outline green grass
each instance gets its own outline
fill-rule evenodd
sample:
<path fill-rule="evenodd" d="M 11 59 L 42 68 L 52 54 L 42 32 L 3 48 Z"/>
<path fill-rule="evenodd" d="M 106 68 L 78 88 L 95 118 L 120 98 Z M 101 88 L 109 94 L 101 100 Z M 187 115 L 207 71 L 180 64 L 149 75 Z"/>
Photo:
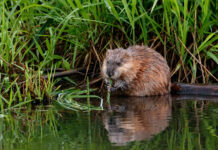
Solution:
<path fill-rule="evenodd" d="M 216 6 L 215 1 L 211 0 L 199 0 L 195 1 L 181 0 L 163 0 L 133 1 L 124 0 L 120 1 L 116 0 L 95 0 L 91 1 L 69 0 L 56 1 L 36 0 L 29 1 L 21 0 L 16 1 L 2 0 L 0 3 L 0 27 L 0 88 L 0 101 L 1 109 L 9 108 L 28 103 L 37 99 L 41 100 L 53 98 L 51 93 L 55 91 L 54 86 L 56 81 L 51 78 L 45 80 L 42 73 L 45 68 L 63 68 L 67 70 L 84 66 L 89 70 L 93 69 L 95 76 L 88 78 L 91 80 L 99 75 L 99 69 L 102 64 L 105 52 L 108 48 L 125 47 L 135 44 L 145 44 L 155 49 L 162 54 L 166 58 L 171 69 L 172 82 L 205 83 L 217 82 L 218 48 L 217 41 L 218 40 Z"/>
<path fill-rule="evenodd" d="M 91 95 L 91 93 L 90 92 L 94 91 L 90 89 L 89 89 L 89 81 L 87 78 L 87 90 L 81 90 L 73 88 L 69 88 L 64 90 L 57 91 L 56 90 L 55 95 L 58 95 L 57 99 L 57 103 L 64 108 L 67 109 L 75 111 L 81 110 L 90 112 L 92 110 L 103 110 L 103 99 L 100 97 L 95 95 Z M 91 98 L 97 100 L 101 101 L 97 103 L 99 103 L 99 106 L 95 106 L 91 105 L 90 100 Z M 87 99 L 87 103 L 76 101 L 76 99 L 79 99 L 80 101 L 83 99 Z"/>

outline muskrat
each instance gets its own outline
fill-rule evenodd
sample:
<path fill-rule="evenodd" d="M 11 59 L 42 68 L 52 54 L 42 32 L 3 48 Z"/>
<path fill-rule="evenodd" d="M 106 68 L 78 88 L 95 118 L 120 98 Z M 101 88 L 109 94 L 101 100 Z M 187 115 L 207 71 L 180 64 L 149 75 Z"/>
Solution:
<path fill-rule="evenodd" d="M 112 50 L 107 50 L 105 59 L 104 59 L 101 71 L 102 76 L 108 86 L 112 80 L 112 84 L 109 88 L 110 91 L 118 91 L 116 92 L 122 95 L 133 96 L 143 96 L 160 95 L 164 95 L 170 93 L 171 89 L 177 93 L 181 92 L 183 94 L 193 94 L 214 95 L 218 95 L 218 86 L 196 86 L 180 84 L 171 84 L 170 75 L 170 70 L 168 65 L 165 59 L 161 54 L 154 50 L 148 47 L 144 46 L 135 45 L 130 47 L 126 49 L 121 48 L 117 48 Z M 208 91 L 206 93 L 201 91 Z"/>
<path fill-rule="evenodd" d="M 157 52 L 154 50 L 145 46 L 141 46 L 135 45 L 137 46 L 132 46 L 126 49 L 119 48 L 112 50 L 108 50 L 106 54 L 106 58 L 104 60 L 102 68 L 102 75 L 105 80 L 106 84 L 109 84 L 109 80 L 112 80 L 112 84 L 111 91 L 120 90 L 124 95 L 135 96 L 143 96 L 158 95 L 162 95 L 166 94 L 170 92 L 170 70 L 165 59 Z"/>

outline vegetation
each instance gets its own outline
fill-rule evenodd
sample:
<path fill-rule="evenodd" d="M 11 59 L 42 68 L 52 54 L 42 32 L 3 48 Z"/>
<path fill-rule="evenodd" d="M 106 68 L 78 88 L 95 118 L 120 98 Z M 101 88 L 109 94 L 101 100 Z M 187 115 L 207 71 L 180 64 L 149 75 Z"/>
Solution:
<path fill-rule="evenodd" d="M 116 0 L 74 0 L 49 1 L 45 0 L 2 0 L 0 3 L 0 39 L 0 104 L 1 110 L 17 107 L 30 102 L 37 101 L 48 101 L 53 97 L 54 93 L 58 88 L 58 82 L 65 80 L 70 81 L 75 88 L 76 86 L 73 81 L 68 78 L 55 80 L 51 77 L 54 72 L 55 68 L 62 68 L 66 70 L 75 69 L 82 66 L 86 68 L 83 82 L 86 84 L 86 78 L 88 74 L 91 81 L 99 77 L 99 69 L 101 65 L 105 51 L 109 48 L 122 47 L 127 47 L 134 44 L 145 44 L 155 49 L 164 55 L 171 69 L 172 80 L 180 82 L 202 83 L 217 82 L 218 60 L 217 55 L 218 47 L 217 42 L 218 38 L 217 29 L 217 17 L 215 0 L 198 0 L 194 1 L 182 0 L 154 0 L 140 1 L 134 0 L 130 1 L 124 0 L 120 1 Z M 51 68 L 51 72 L 46 73 L 49 78 L 45 78 L 43 71 L 47 68 Z"/>

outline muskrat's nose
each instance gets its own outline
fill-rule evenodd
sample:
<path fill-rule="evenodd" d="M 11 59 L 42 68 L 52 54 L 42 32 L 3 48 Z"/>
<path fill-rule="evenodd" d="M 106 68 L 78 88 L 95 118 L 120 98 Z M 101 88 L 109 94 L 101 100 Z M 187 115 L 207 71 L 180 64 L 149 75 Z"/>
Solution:
<path fill-rule="evenodd" d="M 113 72 L 111 71 L 112 72 L 108 72 L 108 76 L 111 77 L 113 76 Z"/>
<path fill-rule="evenodd" d="M 114 72 L 113 69 L 109 68 L 108 67 L 107 72 L 108 77 L 112 77 L 114 73 L 112 72 Z"/>

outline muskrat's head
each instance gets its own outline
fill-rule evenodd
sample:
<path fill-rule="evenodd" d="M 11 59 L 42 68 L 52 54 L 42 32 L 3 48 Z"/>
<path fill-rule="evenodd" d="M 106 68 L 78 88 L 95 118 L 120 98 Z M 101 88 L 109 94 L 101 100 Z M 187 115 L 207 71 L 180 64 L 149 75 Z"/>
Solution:
<path fill-rule="evenodd" d="M 116 80 L 122 78 L 123 75 L 124 77 L 126 73 L 127 75 L 129 71 L 131 71 L 132 66 L 133 68 L 132 59 L 132 58 L 128 53 L 127 51 L 121 48 L 116 48 L 118 49 L 111 50 L 107 50 L 106 54 L 106 58 L 104 60 L 102 68 L 102 73 L 104 78 L 109 79 Z"/>

